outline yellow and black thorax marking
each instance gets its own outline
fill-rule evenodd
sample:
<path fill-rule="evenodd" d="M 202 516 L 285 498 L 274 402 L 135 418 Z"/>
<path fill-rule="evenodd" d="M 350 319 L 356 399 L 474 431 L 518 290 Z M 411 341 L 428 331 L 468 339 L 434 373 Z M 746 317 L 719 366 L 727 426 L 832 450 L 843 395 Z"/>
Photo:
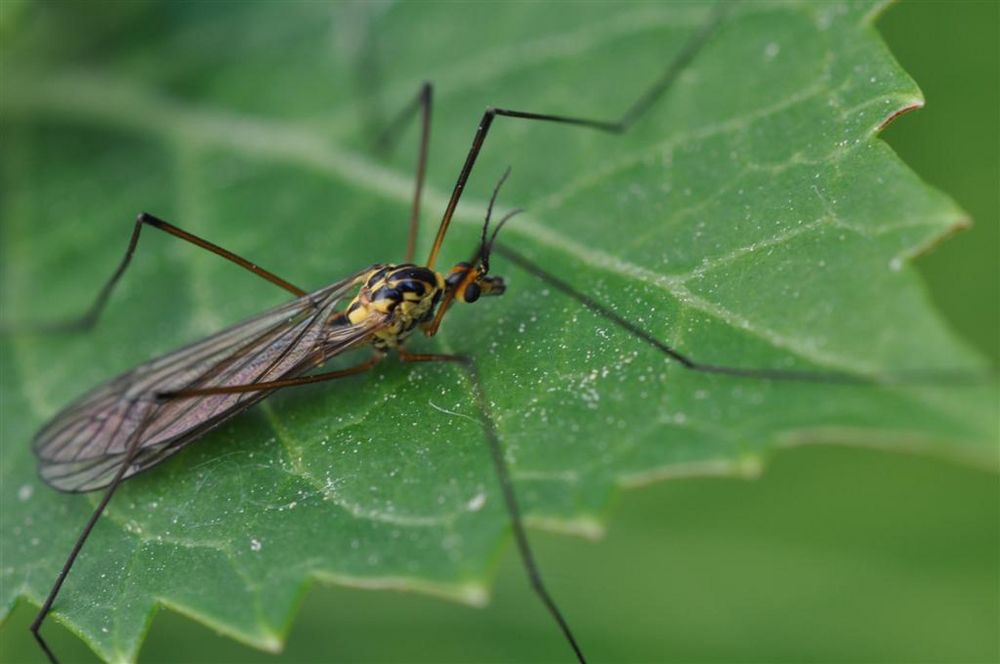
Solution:
<path fill-rule="evenodd" d="M 445 281 L 442 275 L 431 269 L 411 264 L 389 265 L 378 264 L 372 267 L 363 277 L 363 283 L 357 295 L 348 306 L 345 312 L 350 324 L 358 324 L 373 315 L 390 316 L 389 323 L 374 334 L 373 345 L 378 350 L 386 350 L 397 347 L 421 323 L 431 318 L 445 288 Z"/>

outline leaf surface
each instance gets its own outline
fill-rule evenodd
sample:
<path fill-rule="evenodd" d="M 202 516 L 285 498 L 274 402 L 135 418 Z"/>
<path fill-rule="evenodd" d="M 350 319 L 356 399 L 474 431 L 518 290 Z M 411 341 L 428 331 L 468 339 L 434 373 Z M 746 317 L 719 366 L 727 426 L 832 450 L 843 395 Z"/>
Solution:
<path fill-rule="evenodd" d="M 254 260 L 300 286 L 317 288 L 373 262 L 402 259 L 414 161 L 412 128 L 391 160 L 371 155 L 367 131 L 407 103 L 425 78 L 436 83 L 429 183 L 419 255 L 423 257 L 480 115 L 486 105 L 614 119 L 638 97 L 710 15 L 707 6 L 582 6 L 404 5 L 378 12 L 316 3 L 246 5 L 108 6 L 96 14 L 80 14 L 70 5 L 22 9 L 4 47 L 2 195 L 3 319 L 46 320 L 81 312 L 120 258 L 134 214 L 145 209 Z M 877 5 L 765 5 L 735 9 L 671 91 L 623 137 L 498 118 L 446 243 L 444 262 L 466 258 L 475 246 L 489 193 L 506 165 L 514 167 L 500 204 L 528 210 L 505 227 L 502 240 L 687 354 L 710 364 L 874 373 L 981 365 L 933 311 L 908 260 L 967 222 L 951 200 L 924 185 L 874 136 L 881 126 L 922 99 L 870 26 Z M 260 648 L 279 648 L 308 579 L 412 589 L 480 603 L 509 527 L 463 374 L 453 367 L 386 364 L 367 376 L 282 393 L 120 489 L 56 602 L 55 615 L 108 660 L 133 660 L 155 605 L 164 604 Z M 995 394 L 986 388 L 924 385 L 869 387 L 762 382 L 691 373 L 497 256 L 492 267 L 511 282 L 506 296 L 453 309 L 436 340 L 415 340 L 411 347 L 476 355 L 525 512 L 532 524 L 578 532 L 599 533 L 618 487 L 694 473 L 753 473 L 776 447 L 823 442 L 886 447 L 996 467 Z M 130 366 L 282 301 L 282 293 L 206 253 L 148 231 L 97 332 L 81 338 L 18 336 L 2 344 L 2 611 L 22 595 L 40 604 L 96 498 L 57 494 L 37 481 L 29 443 L 35 430 L 71 399 Z"/>

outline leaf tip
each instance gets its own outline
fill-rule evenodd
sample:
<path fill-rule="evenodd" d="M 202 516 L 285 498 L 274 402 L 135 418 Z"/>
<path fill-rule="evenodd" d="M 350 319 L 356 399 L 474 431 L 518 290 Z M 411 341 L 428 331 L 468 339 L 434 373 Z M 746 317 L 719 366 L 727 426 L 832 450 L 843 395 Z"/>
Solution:
<path fill-rule="evenodd" d="M 605 529 L 604 525 L 598 517 L 591 515 L 578 515 L 571 518 L 529 516 L 524 520 L 531 526 L 557 533 L 580 536 L 592 540 L 600 539 L 604 535 Z"/>
<path fill-rule="evenodd" d="M 734 467 L 735 474 L 741 478 L 749 480 L 758 479 L 763 473 L 765 465 L 763 455 L 756 453 L 748 453 L 740 457 Z"/>
<path fill-rule="evenodd" d="M 459 588 L 457 594 L 457 599 L 462 602 L 475 607 L 480 608 L 485 607 L 489 601 L 489 592 L 485 585 L 478 583 L 467 583 Z"/>
<path fill-rule="evenodd" d="M 271 633 L 262 635 L 260 638 L 254 641 L 254 646 L 267 652 L 275 654 L 282 652 L 285 644 L 284 639 L 279 635 Z"/>

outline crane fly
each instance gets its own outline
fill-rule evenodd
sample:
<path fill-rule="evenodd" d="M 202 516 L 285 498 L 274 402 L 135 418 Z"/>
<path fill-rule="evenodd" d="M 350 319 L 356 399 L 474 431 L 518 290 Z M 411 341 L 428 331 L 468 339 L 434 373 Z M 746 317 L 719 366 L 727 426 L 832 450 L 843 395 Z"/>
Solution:
<path fill-rule="evenodd" d="M 386 133 L 390 138 L 407 118 L 420 116 L 421 131 L 405 261 L 367 266 L 319 290 L 308 291 L 213 243 L 146 212 L 136 219 L 124 257 L 85 315 L 68 323 L 49 326 L 49 331 L 86 330 L 95 324 L 136 251 L 143 228 L 152 227 L 222 257 L 293 295 L 295 299 L 198 342 L 146 362 L 82 396 L 53 417 L 38 433 L 32 443 L 43 481 L 61 492 L 104 491 L 29 629 L 51 662 L 58 661 L 40 630 L 85 542 L 121 482 L 153 467 L 279 389 L 365 373 L 391 354 L 408 363 L 443 362 L 457 365 L 465 372 L 511 525 L 521 562 L 532 586 L 578 660 L 585 661 L 583 648 L 544 582 L 527 537 L 510 473 L 473 356 L 463 354 L 415 353 L 406 349 L 406 342 L 417 330 L 434 337 L 451 307 L 505 294 L 505 280 L 491 273 L 490 258 L 496 253 L 691 371 L 778 380 L 865 383 L 869 380 L 849 375 L 788 370 L 731 367 L 700 362 L 674 349 L 567 280 L 495 241 L 516 210 L 493 221 L 493 209 L 509 169 L 494 187 L 479 242 L 468 258 L 442 273 L 436 266 L 454 213 L 493 123 L 499 117 L 573 126 L 610 133 L 625 133 L 665 92 L 714 34 L 726 13 L 721 2 L 703 27 L 692 36 L 656 81 L 615 122 L 490 107 L 482 115 L 424 264 L 414 263 L 420 207 L 428 157 L 433 89 L 424 83 L 414 101 Z M 367 358 L 346 368 L 311 373 L 336 357 L 369 349 Z"/>

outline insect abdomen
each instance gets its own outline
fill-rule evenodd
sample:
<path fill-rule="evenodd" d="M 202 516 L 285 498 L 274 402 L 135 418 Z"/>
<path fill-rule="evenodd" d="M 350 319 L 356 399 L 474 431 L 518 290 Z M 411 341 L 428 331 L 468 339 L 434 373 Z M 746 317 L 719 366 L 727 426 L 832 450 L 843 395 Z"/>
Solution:
<path fill-rule="evenodd" d="M 430 269 L 410 264 L 397 265 L 377 265 L 373 267 L 358 294 L 345 311 L 350 323 L 357 324 L 374 315 L 388 315 L 392 317 L 391 323 L 374 334 L 373 344 L 378 351 L 397 347 L 413 330 L 421 322 L 431 315 L 444 287 L 444 279 L 440 274 Z"/>

